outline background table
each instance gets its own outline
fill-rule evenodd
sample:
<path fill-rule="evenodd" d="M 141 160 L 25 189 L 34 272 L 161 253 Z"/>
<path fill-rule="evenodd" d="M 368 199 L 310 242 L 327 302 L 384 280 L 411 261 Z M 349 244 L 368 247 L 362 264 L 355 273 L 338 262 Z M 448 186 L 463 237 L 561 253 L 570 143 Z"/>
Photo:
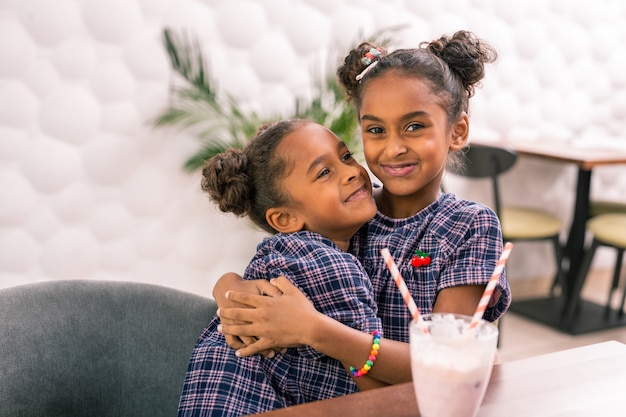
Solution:
<path fill-rule="evenodd" d="M 580 298 L 580 293 L 572 289 L 583 287 L 574 285 L 576 280 L 583 280 L 587 278 L 579 273 L 584 251 L 586 224 L 589 213 L 592 169 L 599 166 L 626 164 L 626 147 L 603 147 L 577 146 L 575 141 L 568 143 L 561 143 L 552 141 L 493 141 L 472 139 L 470 144 L 477 144 L 512 149 L 520 155 L 539 158 L 561 163 L 572 163 L 578 167 L 577 182 L 572 221 L 563 254 L 564 288 L 559 296 L 549 296 L 526 300 L 514 301 L 511 307 L 511 311 L 569 333 L 576 334 L 626 325 L 626 316 L 621 316 L 603 306 Z M 569 305 L 576 302 L 578 306 L 577 314 L 570 320 L 565 320 L 563 314 Z"/>
<path fill-rule="evenodd" d="M 626 416 L 626 404 L 622 397 L 626 384 L 626 345 L 615 341 L 610 341 L 507 363 L 495 366 L 484 400 L 477 417 L 582 416 Z M 324 416 L 359 417 L 416 417 L 420 414 L 411 382 L 283 409 L 257 415 L 267 417 L 320 417 Z"/>

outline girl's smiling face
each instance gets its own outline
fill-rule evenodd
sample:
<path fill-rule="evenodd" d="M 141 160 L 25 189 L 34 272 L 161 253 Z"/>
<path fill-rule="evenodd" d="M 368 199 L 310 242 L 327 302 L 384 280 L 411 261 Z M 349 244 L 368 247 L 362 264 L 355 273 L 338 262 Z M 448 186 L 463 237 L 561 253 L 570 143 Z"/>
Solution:
<path fill-rule="evenodd" d="M 467 143 L 468 127 L 468 120 L 465 114 L 457 121 L 451 125 L 443 106 L 442 99 L 432 94 L 428 86 L 423 80 L 394 73 L 390 73 L 367 81 L 362 94 L 361 106 L 359 111 L 365 157 L 370 171 L 385 185 L 378 199 L 380 210 L 393 217 L 408 217 L 434 201 L 439 194 L 442 179 L 449 151 L 461 149 Z M 394 199 L 395 213 L 385 212 L 386 201 Z"/>
<path fill-rule="evenodd" d="M 284 137 L 277 149 L 278 154 L 288 162 L 287 176 L 282 180 L 282 185 L 289 195 L 289 203 L 287 209 L 297 219 L 302 229 L 316 232 L 332 240 L 346 251 L 348 242 L 354 233 L 376 213 L 376 207 L 371 193 L 372 187 L 368 172 L 352 156 L 346 145 L 327 129 L 314 123 L 309 123 Z"/>

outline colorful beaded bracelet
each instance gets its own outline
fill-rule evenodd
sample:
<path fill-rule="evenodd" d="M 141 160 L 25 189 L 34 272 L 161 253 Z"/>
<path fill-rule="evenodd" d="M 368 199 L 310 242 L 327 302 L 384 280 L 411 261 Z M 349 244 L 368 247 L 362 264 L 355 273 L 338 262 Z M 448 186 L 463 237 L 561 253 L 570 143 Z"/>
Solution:
<path fill-rule="evenodd" d="M 368 358 L 360 370 L 355 369 L 354 367 L 350 367 L 350 370 L 354 378 L 357 378 L 367 374 L 371 370 L 378 355 L 380 346 L 380 331 L 376 330 L 372 332 L 373 340 L 371 349 L 370 354 Z"/>

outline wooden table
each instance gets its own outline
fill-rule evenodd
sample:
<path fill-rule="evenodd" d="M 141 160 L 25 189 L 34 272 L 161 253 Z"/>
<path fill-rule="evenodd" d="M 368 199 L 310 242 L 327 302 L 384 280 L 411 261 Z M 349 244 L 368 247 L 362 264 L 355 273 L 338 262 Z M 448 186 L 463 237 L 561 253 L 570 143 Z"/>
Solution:
<path fill-rule="evenodd" d="M 511 311 L 569 333 L 577 334 L 626 325 L 626 316 L 621 316 L 605 307 L 580 298 L 580 291 L 586 277 L 579 274 L 581 263 L 585 250 L 586 221 L 588 220 L 592 171 L 595 167 L 622 164 L 626 164 L 626 144 L 619 146 L 612 146 L 606 142 L 599 142 L 594 146 L 588 143 L 537 141 L 493 141 L 474 139 L 469 143 L 507 148 L 516 151 L 519 155 L 557 162 L 574 164 L 578 167 L 577 182 L 573 217 L 564 251 L 563 268 L 565 279 L 565 287 L 559 296 L 548 296 L 528 300 L 514 301 L 511 307 Z M 569 308 L 574 305 L 578 307 L 574 310 Z"/>
<path fill-rule="evenodd" d="M 626 415 L 626 403 L 623 397 L 626 386 L 626 345 L 615 341 L 610 341 L 507 363 L 495 366 L 478 417 L 506 417 L 621 416 Z M 420 415 L 411 382 L 277 410 L 257 415 L 267 417 L 319 417 L 323 416 L 360 417 L 416 417 Z"/>

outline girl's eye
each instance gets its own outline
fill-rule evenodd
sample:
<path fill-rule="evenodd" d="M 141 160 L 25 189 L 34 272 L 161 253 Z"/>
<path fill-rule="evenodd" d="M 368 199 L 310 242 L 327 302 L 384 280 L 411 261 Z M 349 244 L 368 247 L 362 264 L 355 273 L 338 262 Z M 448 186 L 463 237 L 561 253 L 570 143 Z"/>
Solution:
<path fill-rule="evenodd" d="M 421 129 L 424 126 L 418 123 L 413 123 L 408 126 L 407 130 L 411 132 L 414 131 Z"/>
<path fill-rule="evenodd" d="M 326 168 L 321 171 L 320 172 L 317 177 L 318 179 L 328 175 L 330 172 L 330 170 Z"/>
<path fill-rule="evenodd" d="M 353 156 L 353 153 L 351 152 L 347 152 L 347 153 L 343 155 L 342 160 L 344 162 L 351 160 Z"/>
<path fill-rule="evenodd" d="M 369 133 L 376 134 L 380 134 L 384 132 L 384 130 L 380 127 L 374 127 L 367 129 L 368 134 Z"/>

